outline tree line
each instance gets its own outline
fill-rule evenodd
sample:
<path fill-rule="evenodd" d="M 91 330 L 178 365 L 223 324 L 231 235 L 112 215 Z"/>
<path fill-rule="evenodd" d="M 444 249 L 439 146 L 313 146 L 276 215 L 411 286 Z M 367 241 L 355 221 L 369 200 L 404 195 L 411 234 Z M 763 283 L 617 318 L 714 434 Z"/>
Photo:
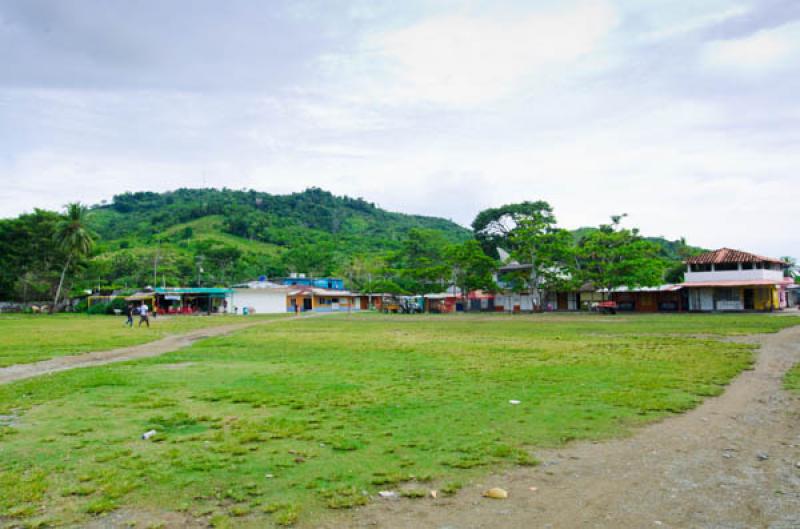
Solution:
<path fill-rule="evenodd" d="M 146 285 L 189 286 L 222 286 L 255 278 L 297 272 L 319 275 L 342 275 L 352 290 L 406 294 L 440 292 L 453 284 L 463 292 L 481 289 L 496 292 L 494 273 L 506 258 L 530 266 L 504 275 L 504 286 L 540 299 L 542 291 L 574 290 L 589 281 L 598 288 L 655 286 L 683 268 L 678 261 L 694 251 L 681 240 L 676 255 L 666 256 L 663 245 L 643 237 L 637 229 L 622 227 L 623 215 L 613 216 L 608 223 L 576 233 L 559 227 L 551 205 L 543 201 L 513 203 L 479 212 L 472 224 L 471 237 L 458 238 L 445 230 L 412 225 L 380 247 L 347 246 L 344 254 L 341 239 L 318 237 L 311 227 L 282 222 L 281 230 L 312 231 L 311 235 L 292 237 L 280 252 L 258 252 L 232 244 L 229 239 L 196 238 L 191 226 L 148 239 L 118 240 L 111 252 L 109 243 L 90 222 L 90 211 L 82 204 L 69 204 L 62 214 L 41 210 L 0 221 L 0 299 L 37 300 L 52 299 L 55 304 L 79 290 L 100 286 L 138 288 Z M 234 216 L 229 210 L 222 221 L 222 231 L 237 240 L 247 238 L 249 226 L 257 226 L 270 216 L 244 211 L 245 221 L 237 227 Z M 157 211 L 164 195 L 146 194 L 135 199 L 124 194 L 115 207 L 118 213 L 130 214 L 135 208 Z M 375 207 L 362 201 L 349 204 L 361 211 Z M 107 217 L 101 231 L 115 231 Z M 312 196 L 324 202 L 330 198 L 315 191 Z M 355 217 L 341 217 L 353 224 Z M 257 229 L 270 231 L 266 224 Z M 323 220 L 331 228 L 332 219 Z"/>

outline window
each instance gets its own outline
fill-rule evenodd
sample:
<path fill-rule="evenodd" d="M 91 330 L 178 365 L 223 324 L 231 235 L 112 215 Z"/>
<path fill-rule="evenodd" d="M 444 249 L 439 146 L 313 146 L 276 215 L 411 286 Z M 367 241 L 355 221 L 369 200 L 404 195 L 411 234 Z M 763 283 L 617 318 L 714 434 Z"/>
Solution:
<path fill-rule="evenodd" d="M 711 271 L 711 265 L 709 264 L 692 264 L 691 267 L 691 271 L 694 272 L 704 272 Z"/>
<path fill-rule="evenodd" d="M 718 271 L 733 271 L 738 270 L 738 263 L 720 263 L 715 266 L 715 270 Z"/>
<path fill-rule="evenodd" d="M 739 302 L 740 300 L 739 290 L 734 288 L 721 288 L 716 290 L 716 298 L 718 301 L 729 302 Z"/>
<path fill-rule="evenodd" d="M 742 269 L 745 270 L 750 270 L 754 268 L 754 263 L 750 262 L 744 262 L 746 263 L 742 263 Z"/>

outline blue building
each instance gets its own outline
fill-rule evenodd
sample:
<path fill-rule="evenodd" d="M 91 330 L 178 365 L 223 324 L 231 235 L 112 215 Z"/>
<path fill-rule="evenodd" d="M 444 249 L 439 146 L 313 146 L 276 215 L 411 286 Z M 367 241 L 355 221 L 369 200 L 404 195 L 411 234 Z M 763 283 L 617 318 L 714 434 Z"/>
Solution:
<path fill-rule="evenodd" d="M 307 286 L 311 287 L 335 290 L 344 290 L 344 280 L 336 278 L 315 278 L 305 277 L 302 273 L 296 276 L 274 280 L 278 283 L 287 286 Z"/>

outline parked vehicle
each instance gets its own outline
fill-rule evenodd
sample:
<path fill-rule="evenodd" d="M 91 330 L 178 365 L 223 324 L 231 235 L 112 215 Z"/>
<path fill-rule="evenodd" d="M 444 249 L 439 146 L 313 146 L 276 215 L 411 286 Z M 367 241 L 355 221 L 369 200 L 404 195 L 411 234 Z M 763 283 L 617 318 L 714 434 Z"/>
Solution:
<path fill-rule="evenodd" d="M 592 310 L 604 314 L 616 314 L 618 307 L 617 302 L 610 300 L 605 301 L 601 301 L 596 303 L 592 305 Z"/>
<path fill-rule="evenodd" d="M 602 301 L 598 303 L 598 312 L 605 314 L 616 314 L 619 307 L 616 301 L 606 300 L 608 301 Z"/>

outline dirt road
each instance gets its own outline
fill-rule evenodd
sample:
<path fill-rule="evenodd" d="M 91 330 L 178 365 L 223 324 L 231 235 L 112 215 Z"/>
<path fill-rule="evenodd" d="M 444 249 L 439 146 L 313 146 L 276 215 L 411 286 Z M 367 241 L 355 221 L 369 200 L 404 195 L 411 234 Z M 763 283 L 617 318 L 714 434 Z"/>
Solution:
<path fill-rule="evenodd" d="M 720 397 L 712 399 L 688 413 L 645 428 L 629 438 L 599 443 L 579 443 L 560 450 L 538 452 L 543 464 L 531 469 L 521 468 L 482 479 L 451 498 L 411 500 L 378 500 L 364 509 L 339 516 L 326 524 L 326 528 L 363 527 L 386 529 L 446 529 L 615 528 L 800 529 L 800 396 L 789 394 L 781 388 L 783 373 L 800 358 L 800 326 L 747 340 L 762 344 L 755 369 L 739 376 Z M 502 487 L 510 492 L 507 500 L 482 499 L 481 492 L 490 487 Z"/>
<path fill-rule="evenodd" d="M 186 347 L 199 340 L 207 338 L 225 335 L 253 326 L 289 322 L 294 320 L 320 316 L 326 313 L 316 313 L 292 318 L 283 318 L 263 320 L 254 319 L 240 323 L 200 329 L 184 334 L 170 336 L 159 340 L 139 345 L 109 350 L 59 357 L 44 361 L 33 363 L 16 365 L 0 369 L 0 384 L 66 370 L 100 365 L 162 355 Z"/>

